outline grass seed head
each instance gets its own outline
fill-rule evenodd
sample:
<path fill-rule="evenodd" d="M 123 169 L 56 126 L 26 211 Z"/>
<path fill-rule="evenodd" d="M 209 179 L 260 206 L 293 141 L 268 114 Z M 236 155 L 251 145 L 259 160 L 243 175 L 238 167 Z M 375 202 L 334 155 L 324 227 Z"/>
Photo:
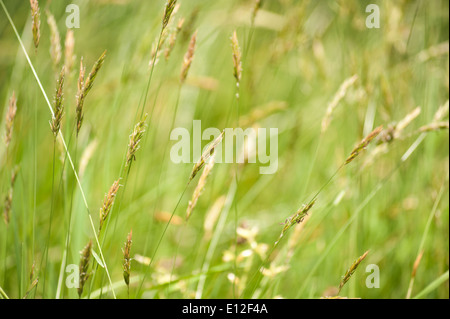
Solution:
<path fill-rule="evenodd" d="M 33 40 L 36 51 L 37 49 L 39 44 L 40 36 L 40 12 L 39 5 L 37 0 L 30 0 L 31 11 L 32 23 L 32 28 Z"/>
<path fill-rule="evenodd" d="M 186 214 L 186 219 L 187 221 L 192 213 L 192 212 L 195 207 L 198 200 L 203 190 L 206 183 L 207 178 L 211 171 L 214 165 L 214 153 L 210 158 L 204 169 L 197 185 L 194 191 L 193 196 L 191 201 L 189 201 L 189 202 Z"/>
<path fill-rule="evenodd" d="M 197 35 L 197 31 L 195 31 L 191 38 L 188 49 L 184 57 L 183 63 L 180 76 L 180 82 L 182 83 L 184 82 L 186 78 L 192 62 L 195 50 L 196 41 Z"/>
<path fill-rule="evenodd" d="M 190 177 L 189 182 L 193 179 L 194 179 L 197 174 L 202 168 L 214 152 L 214 150 L 221 141 L 222 140 L 224 135 L 224 131 L 222 131 L 222 132 L 208 147 L 201 156 L 199 160 L 194 166 L 191 173 Z"/>
<path fill-rule="evenodd" d="M 99 234 L 101 230 L 101 229 L 109 214 L 113 205 L 116 195 L 120 186 L 119 182 L 120 180 L 118 179 L 113 183 L 108 192 L 105 196 L 102 206 L 100 209 L 100 219 Z"/>
<path fill-rule="evenodd" d="M 5 197 L 4 204 L 4 210 L 3 215 L 6 225 L 8 225 L 10 220 L 10 215 L 12 207 L 13 194 L 14 186 L 18 172 L 18 166 L 15 166 L 12 172 L 10 183 L 10 187 Z"/>
<path fill-rule="evenodd" d="M 130 136 L 127 154 L 126 164 L 125 167 L 128 167 L 132 162 L 132 161 L 136 159 L 135 155 L 137 151 L 140 147 L 140 143 L 143 136 L 145 132 L 146 128 L 145 119 L 146 121 L 147 114 L 145 114 L 144 119 L 139 122 L 136 124 L 132 133 Z"/>
<path fill-rule="evenodd" d="M 88 271 L 91 255 L 92 245 L 92 241 L 90 240 L 80 253 L 81 257 L 80 256 L 79 273 L 79 282 L 78 293 L 79 297 L 81 297 L 83 290 L 84 286 L 90 275 Z"/>
<path fill-rule="evenodd" d="M 85 76 L 85 68 L 83 65 L 83 58 L 81 58 L 80 65 L 80 69 L 78 81 L 77 100 L 76 112 L 77 114 L 77 135 L 78 135 L 82 125 L 84 115 L 83 112 L 84 101 L 87 95 L 93 86 L 96 77 L 104 62 L 106 55 L 106 49 L 97 60 L 94 64 L 86 80 L 84 80 Z"/>
<path fill-rule="evenodd" d="M 55 138 L 56 138 L 60 129 L 62 119 L 64 111 L 63 100 L 63 93 L 65 74 L 65 70 L 64 65 L 61 70 L 57 84 L 57 85 L 54 102 L 54 112 L 51 123 L 51 128 Z"/>
<path fill-rule="evenodd" d="M 74 34 L 72 29 L 68 29 L 66 33 L 65 44 L 65 53 L 64 51 L 65 59 L 64 63 L 65 65 L 65 69 L 67 74 L 70 74 L 75 61 L 74 48 L 75 43 Z"/>
<path fill-rule="evenodd" d="M 331 101 L 328 105 L 325 116 L 324 117 L 321 124 L 321 129 L 322 133 L 325 132 L 330 124 L 334 110 L 335 110 L 339 103 L 345 96 L 349 88 L 355 83 L 358 78 L 357 74 L 353 76 L 345 80 L 341 85 Z"/>
<path fill-rule="evenodd" d="M 175 29 L 170 34 L 169 41 L 166 48 L 164 53 L 166 61 L 168 60 L 171 53 L 175 45 L 177 37 L 181 30 L 184 23 L 184 18 L 181 18 L 178 22 L 178 23 Z"/>
<path fill-rule="evenodd" d="M 61 59 L 61 49 L 60 36 L 56 22 L 54 16 L 47 10 L 46 9 L 47 18 L 47 22 L 49 26 L 50 30 L 50 53 L 54 66 L 58 65 Z"/>
<path fill-rule="evenodd" d="M 168 0 L 166 4 L 163 18 L 162 23 L 162 31 L 166 28 L 174 11 L 177 0 Z"/>
<path fill-rule="evenodd" d="M 242 71 L 241 50 L 240 49 L 236 31 L 234 31 L 231 38 L 232 55 L 233 59 L 233 67 L 234 65 L 233 74 L 235 78 L 238 87 L 241 79 Z"/>
<path fill-rule="evenodd" d="M 355 147 L 351 153 L 351 155 L 346 159 L 345 164 L 348 164 L 354 160 L 360 153 L 363 150 L 369 145 L 372 140 L 376 138 L 383 128 L 382 124 L 381 126 L 380 126 L 376 128 L 370 133 Z"/>
<path fill-rule="evenodd" d="M 369 251 L 367 251 L 355 261 L 353 263 L 350 267 L 346 272 L 344 276 L 341 280 L 339 287 L 339 293 L 343 287 L 348 281 L 354 273 L 360 264 L 366 257 L 368 255 Z"/>
<path fill-rule="evenodd" d="M 14 121 L 16 115 L 17 109 L 17 102 L 15 94 L 15 92 L 14 91 L 9 101 L 8 110 L 6 115 L 5 126 L 5 141 L 6 147 L 8 147 L 11 140 L 12 136 Z"/>
<path fill-rule="evenodd" d="M 285 221 L 283 229 L 280 237 L 282 237 L 293 225 L 301 223 L 308 214 L 310 210 L 314 205 L 316 201 L 316 199 L 315 199 L 306 205 L 304 205 L 292 216 Z"/>
<path fill-rule="evenodd" d="M 131 267 L 131 259 L 130 254 L 132 242 L 132 230 L 130 230 L 130 232 L 127 237 L 124 247 L 123 252 L 124 259 L 123 264 L 123 274 L 124 280 L 127 286 L 129 286 L 129 282 Z"/>

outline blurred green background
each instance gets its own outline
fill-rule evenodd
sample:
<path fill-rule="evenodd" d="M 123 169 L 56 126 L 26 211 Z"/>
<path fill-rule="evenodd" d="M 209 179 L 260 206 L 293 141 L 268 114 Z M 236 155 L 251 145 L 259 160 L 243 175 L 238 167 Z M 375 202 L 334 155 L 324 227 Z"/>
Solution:
<path fill-rule="evenodd" d="M 421 241 L 425 240 L 423 256 L 416 274 L 412 297 L 449 270 L 448 130 L 429 132 L 406 161 L 400 159 L 417 139 L 416 129 L 431 122 L 438 108 L 449 100 L 448 1 L 320 1 L 264 0 L 253 24 L 251 18 L 254 1 L 208 1 L 184 0 L 173 18 L 171 28 L 182 16 L 186 19 L 168 61 L 162 53 L 152 75 L 145 107 L 148 127 L 128 178 L 123 178 L 101 247 L 118 297 L 128 297 L 122 277 L 122 247 L 129 230 L 133 231 L 130 297 L 157 298 L 194 298 L 201 291 L 202 298 L 230 298 L 239 296 L 250 283 L 266 255 L 257 252 L 272 247 L 283 227 L 281 223 L 312 197 L 329 179 L 359 141 L 376 126 L 395 124 L 420 105 L 422 113 L 405 129 L 406 137 L 392 142 L 370 165 L 364 166 L 376 144 L 349 165 L 342 169 L 320 194 L 308 220 L 289 232 L 270 257 L 271 273 L 267 273 L 255 289 L 254 298 L 317 298 L 334 293 L 343 275 L 354 260 L 370 249 L 369 254 L 339 295 L 366 298 L 405 298 Z M 65 114 L 61 128 L 77 169 L 95 225 L 105 193 L 119 176 L 131 133 L 146 91 L 152 48 L 159 36 L 165 1 L 100 0 L 96 1 L 41 1 L 41 40 L 36 52 L 33 45 L 29 1 L 3 0 L 16 26 L 47 95 L 53 100 L 57 75 L 64 61 L 66 6 L 72 2 L 80 7 L 80 28 L 74 30 L 76 60 L 71 72 L 66 77 L 64 93 Z M 55 298 L 77 298 L 76 289 L 57 288 L 69 224 L 71 238 L 66 264 L 79 264 L 79 252 L 93 235 L 81 194 L 58 141 L 53 163 L 53 136 L 48 124 L 51 114 L 3 10 L 0 15 L 0 107 L 2 136 L 9 97 L 15 90 L 18 108 L 10 149 L 0 146 L 0 208 L 8 191 L 12 167 L 20 166 L 14 192 L 10 224 L 0 224 L 0 286 L 12 298 L 22 298 L 30 287 L 30 272 L 34 263 L 39 282 L 27 298 Z M 139 287 L 147 268 L 139 256 L 152 257 L 167 221 L 160 212 L 172 213 L 190 176 L 192 164 L 173 164 L 169 159 L 171 119 L 178 103 L 175 126 L 191 129 L 194 118 L 202 121 L 202 127 L 226 128 L 228 111 L 236 124 L 238 107 L 241 124 L 278 128 L 279 166 L 275 175 L 260 175 L 258 164 L 239 165 L 237 189 L 233 189 L 236 164 L 216 164 L 188 224 L 182 220 L 197 182 L 191 182 L 177 208 L 173 218 L 140 291 Z M 82 56 L 87 72 L 105 49 L 108 55 L 86 100 L 84 123 L 76 144 L 74 131 L 78 68 Z M 321 123 L 328 105 L 344 80 L 355 74 L 359 77 L 336 108 L 329 129 L 321 135 Z M 83 296 L 111 298 L 104 270 L 93 262 L 91 268 L 98 271 L 88 282 Z M 236 29 L 244 65 L 237 106 L 236 101 L 230 36 Z M 50 57 L 50 34 L 45 8 L 55 16 L 63 50 L 60 65 L 55 68 Z M 185 85 L 179 86 L 180 69 L 193 31 L 198 30 L 196 51 Z M 366 6 L 373 2 L 380 7 L 380 29 L 366 29 Z M 380 288 L 367 289 L 365 266 L 376 263 L 380 270 Z M 448 279 L 422 297 L 429 298 L 449 298 Z M 210 235 L 204 225 L 205 218 L 218 208 L 220 214 Z M 46 266 L 44 255 L 47 244 L 52 198 L 54 210 Z M 200 270 L 205 270 L 204 287 L 199 289 Z M 246 238 L 241 229 L 236 239 L 236 227 L 254 232 Z M 52 165 L 55 163 L 54 193 L 52 197 Z M 217 246 L 210 250 L 212 238 L 217 238 Z M 431 214 L 429 231 L 424 235 Z"/>

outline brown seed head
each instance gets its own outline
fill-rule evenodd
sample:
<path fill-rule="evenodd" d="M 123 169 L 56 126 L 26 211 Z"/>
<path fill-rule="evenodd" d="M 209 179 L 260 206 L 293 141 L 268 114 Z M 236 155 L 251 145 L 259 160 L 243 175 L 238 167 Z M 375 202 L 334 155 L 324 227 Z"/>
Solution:
<path fill-rule="evenodd" d="M 242 73 L 242 72 L 241 51 L 239 45 L 236 31 L 234 31 L 232 36 L 231 38 L 232 54 L 233 60 L 234 72 L 233 74 L 236 80 L 237 85 L 239 85 Z"/>
<path fill-rule="evenodd" d="M 8 111 L 7 111 L 5 123 L 5 141 L 6 147 L 8 147 L 12 137 L 13 126 L 15 117 L 16 116 L 17 106 L 17 101 L 15 96 L 15 92 L 14 91 L 9 101 Z"/>
<path fill-rule="evenodd" d="M 40 36 L 40 12 L 39 5 L 37 0 L 30 0 L 31 11 L 32 23 L 32 27 L 33 39 L 35 47 L 36 51 L 37 49 L 39 44 Z"/>
<path fill-rule="evenodd" d="M 195 31 L 191 38 L 188 49 L 184 57 L 182 68 L 180 76 L 180 82 L 182 83 L 184 82 L 186 78 L 192 62 L 195 50 L 197 31 Z"/>
<path fill-rule="evenodd" d="M 74 34 L 72 29 L 68 29 L 66 33 L 65 44 L 65 69 L 67 74 L 70 74 L 75 61 L 74 48 L 75 41 L 74 38 Z"/>
<path fill-rule="evenodd" d="M 107 194 L 105 196 L 102 207 L 100 209 L 100 217 L 99 234 L 101 230 L 103 225 L 103 224 L 106 220 L 110 212 L 114 202 L 117 193 L 120 186 L 119 181 L 121 180 L 116 180 L 112 185 L 109 190 Z"/>
<path fill-rule="evenodd" d="M 165 50 L 165 59 L 168 60 L 171 53 L 175 45 L 177 37 L 181 30 L 184 23 L 184 18 L 181 18 L 178 23 L 176 28 L 171 33 L 169 39 L 169 41 Z"/>
<path fill-rule="evenodd" d="M 383 127 L 382 125 L 376 128 L 370 133 L 355 147 L 351 153 L 351 154 L 346 160 L 345 164 L 349 164 L 352 161 L 358 156 L 360 152 L 366 148 L 374 138 L 378 136 L 378 134 L 382 131 Z"/>
<path fill-rule="evenodd" d="M 50 44 L 51 42 L 50 51 L 51 58 L 55 67 L 58 65 L 61 59 L 61 49 L 60 36 L 54 16 L 47 10 L 46 12 L 47 16 L 47 22 L 49 26 L 50 30 Z"/>

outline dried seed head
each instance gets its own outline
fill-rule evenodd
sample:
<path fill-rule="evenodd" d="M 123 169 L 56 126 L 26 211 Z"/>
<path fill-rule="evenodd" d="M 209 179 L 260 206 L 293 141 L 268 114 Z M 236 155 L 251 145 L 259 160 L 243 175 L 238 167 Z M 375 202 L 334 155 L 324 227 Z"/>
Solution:
<path fill-rule="evenodd" d="M 240 81 L 242 73 L 242 68 L 241 53 L 239 45 L 236 31 L 234 31 L 232 36 L 231 39 L 232 52 L 234 71 L 234 78 L 235 76 L 237 86 L 239 86 Z"/>
<path fill-rule="evenodd" d="M 199 181 L 194 191 L 192 198 L 193 199 L 189 202 L 186 214 L 186 219 L 187 221 L 192 213 L 192 212 L 195 207 L 198 200 L 203 190 L 206 183 L 207 178 L 211 171 L 214 165 L 214 153 L 210 158 L 208 163 L 203 171 L 201 177 L 200 175 Z"/>
<path fill-rule="evenodd" d="M 136 124 L 132 133 L 130 136 L 128 147 L 126 163 L 125 167 L 128 167 L 132 162 L 135 158 L 136 160 L 135 155 L 137 151 L 140 147 L 140 142 L 144 134 L 146 127 L 145 121 L 147 116 L 147 114 L 145 114 L 144 119 L 139 122 Z"/>
<path fill-rule="evenodd" d="M 449 129 L 449 121 L 442 121 L 440 122 L 434 122 L 427 125 L 425 125 L 419 128 L 419 132 L 427 132 L 441 130 L 445 129 Z"/>
<path fill-rule="evenodd" d="M 80 253 L 81 257 L 80 256 L 79 273 L 79 282 L 78 293 L 79 297 L 81 297 L 83 290 L 84 286 L 90 275 L 88 272 L 89 264 L 91 255 L 92 245 L 92 241 L 89 241 L 88 243 L 83 249 Z"/>
<path fill-rule="evenodd" d="M 333 112 L 338 105 L 340 101 L 344 98 L 348 89 L 355 83 L 358 78 L 357 74 L 353 76 L 345 80 L 342 84 L 330 103 L 329 103 L 327 108 L 326 113 L 322 121 L 321 127 L 322 133 L 326 131 L 331 121 Z"/>
<path fill-rule="evenodd" d="M 37 0 L 30 0 L 31 11 L 32 23 L 32 29 L 34 45 L 36 50 L 37 50 L 39 44 L 40 36 L 40 12 L 39 5 Z"/>
<path fill-rule="evenodd" d="M 127 239 L 124 246 L 123 253 L 124 258 L 123 263 L 123 274 L 124 280 L 127 286 L 129 286 L 129 282 L 131 266 L 131 260 L 130 253 L 132 242 L 132 231 L 131 229 L 129 235 L 128 233 Z"/>
<path fill-rule="evenodd" d="M 180 76 L 180 81 L 182 84 L 185 80 L 192 62 L 195 50 L 197 31 L 195 31 L 191 38 L 188 49 L 184 57 L 182 68 Z"/>
<path fill-rule="evenodd" d="M 382 125 L 376 128 L 370 133 L 355 147 L 351 153 L 351 155 L 346 159 L 345 164 L 348 164 L 356 158 L 362 150 L 364 150 L 371 141 L 382 131 L 383 127 Z"/>
<path fill-rule="evenodd" d="M 59 132 L 64 111 L 63 100 L 63 91 L 65 75 L 65 70 L 64 65 L 61 70 L 57 84 L 57 85 L 54 102 L 54 108 L 53 112 L 54 112 L 51 123 L 51 128 L 55 138 L 56 138 Z"/>
<path fill-rule="evenodd" d="M 434 122 L 438 122 L 440 121 L 448 115 L 449 111 L 449 100 L 447 100 L 445 104 L 440 107 L 439 107 L 434 116 L 433 120 Z"/>
<path fill-rule="evenodd" d="M 224 135 L 224 131 L 222 131 L 222 132 L 208 147 L 201 156 L 199 160 L 194 166 L 190 176 L 189 182 L 193 179 L 205 164 L 214 152 L 214 150 L 221 141 L 222 140 Z"/>
<path fill-rule="evenodd" d="M 71 73 L 73 65 L 75 60 L 74 49 L 75 40 L 74 39 L 74 34 L 72 29 L 68 29 L 66 33 L 65 44 L 65 63 L 64 61 L 66 73 L 69 74 Z"/>
<path fill-rule="evenodd" d="M 101 230 L 101 229 L 109 214 L 113 205 L 116 195 L 120 186 L 119 181 L 121 180 L 116 180 L 112 185 L 109 190 L 107 194 L 106 194 L 101 208 L 100 209 L 100 217 L 99 234 Z"/>
<path fill-rule="evenodd" d="M 172 31 L 169 38 L 169 42 L 165 50 L 165 59 L 168 60 L 171 53 L 175 45 L 177 37 L 181 30 L 184 23 L 184 18 L 181 18 L 178 23 L 175 29 L 175 30 Z"/>
<path fill-rule="evenodd" d="M 364 260 L 369 252 L 370 251 L 366 251 L 365 253 L 356 260 L 346 272 L 344 276 L 341 280 L 339 287 L 339 293 L 343 287 L 348 281 L 354 273 L 358 267 L 360 263 Z"/>
<path fill-rule="evenodd" d="M 51 42 L 50 51 L 51 58 L 55 67 L 58 65 L 61 59 L 61 50 L 60 37 L 56 22 L 54 17 L 48 10 L 46 11 L 47 17 L 47 22 L 49 26 L 50 30 L 50 44 Z"/>
<path fill-rule="evenodd" d="M 14 91 L 9 101 L 8 111 L 7 111 L 5 123 L 5 141 L 6 147 L 8 147 L 12 137 L 13 126 L 15 117 L 16 116 L 17 106 L 17 101 L 15 96 L 15 92 Z"/>

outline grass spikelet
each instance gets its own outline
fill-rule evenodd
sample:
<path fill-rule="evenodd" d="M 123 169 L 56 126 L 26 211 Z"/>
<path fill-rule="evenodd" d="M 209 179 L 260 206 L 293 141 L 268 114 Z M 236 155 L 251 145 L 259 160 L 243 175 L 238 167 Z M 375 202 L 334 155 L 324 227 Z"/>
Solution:
<path fill-rule="evenodd" d="M 449 111 L 449 100 L 447 100 L 445 104 L 439 107 L 434 116 L 433 119 L 434 122 L 438 122 L 440 121 L 448 115 Z"/>
<path fill-rule="evenodd" d="M 284 235 L 293 225 L 301 223 L 308 214 L 309 210 L 313 207 L 316 201 L 315 199 L 306 205 L 303 205 L 294 215 L 285 220 L 284 226 L 280 235 L 280 238 L 284 236 Z"/>
<path fill-rule="evenodd" d="M 234 31 L 231 38 L 232 55 L 233 61 L 233 74 L 236 80 L 236 84 L 239 88 L 239 84 L 241 79 L 242 71 L 241 51 L 240 49 L 236 31 Z"/>
<path fill-rule="evenodd" d="M 181 30 L 185 20 L 183 19 L 185 18 L 181 18 L 178 22 L 178 23 L 176 27 L 174 31 L 170 33 L 169 41 L 166 48 L 164 53 L 166 61 L 167 60 L 168 60 L 171 53 L 175 45 L 177 37 Z"/>
<path fill-rule="evenodd" d="M 46 12 L 47 16 L 47 22 L 49 26 L 50 30 L 50 53 L 54 66 L 58 65 L 61 59 L 61 49 L 60 36 L 54 16 L 47 10 Z"/>
<path fill-rule="evenodd" d="M 32 23 L 32 28 L 33 40 L 36 51 L 37 49 L 39 44 L 40 36 L 40 12 L 39 5 L 37 0 L 30 0 L 31 11 Z"/>
<path fill-rule="evenodd" d="M 182 83 L 184 82 L 186 78 L 192 62 L 195 50 L 196 41 L 197 35 L 197 31 L 195 31 L 191 38 L 188 49 L 184 57 L 183 63 L 180 76 L 180 82 Z"/>
<path fill-rule="evenodd" d="M 222 132 L 209 146 L 204 152 L 201 156 L 199 160 L 194 166 L 189 179 L 189 183 L 192 179 L 194 179 L 197 174 L 202 168 L 214 152 L 214 150 L 221 141 L 222 140 L 224 135 L 224 131 L 222 131 Z"/>
<path fill-rule="evenodd" d="M 348 281 L 354 273 L 360 264 L 366 257 L 368 255 L 369 251 L 367 251 L 355 261 L 353 263 L 347 271 L 341 280 L 339 287 L 339 291 L 338 294 L 339 294 L 343 287 Z"/>
<path fill-rule="evenodd" d="M 66 33 L 65 44 L 65 50 L 64 54 L 65 58 L 64 62 L 66 73 L 66 74 L 70 74 L 75 61 L 74 48 L 75 42 L 73 30 L 69 29 Z"/>
<path fill-rule="evenodd" d="M 333 112 L 336 108 L 341 100 L 345 97 L 347 90 L 355 83 L 358 78 L 357 74 L 347 79 L 342 83 L 337 92 L 331 101 L 328 105 L 325 116 L 324 117 L 321 124 L 321 129 L 322 133 L 326 131 L 331 121 Z"/>
<path fill-rule="evenodd" d="M 443 121 L 439 122 L 434 122 L 427 125 L 425 125 L 419 128 L 419 132 L 427 132 L 440 130 L 449 129 L 449 121 Z"/>
<path fill-rule="evenodd" d="M 119 181 L 121 180 L 119 180 L 114 181 L 114 182 L 105 196 L 99 215 L 100 217 L 99 232 L 100 234 L 101 229 L 109 214 L 113 205 L 116 195 L 120 186 Z"/>
<path fill-rule="evenodd" d="M 206 183 L 207 178 L 211 171 L 214 165 L 214 153 L 210 158 L 204 169 L 196 187 L 193 194 L 192 200 L 190 201 L 189 202 L 186 214 L 186 219 L 187 221 L 190 217 L 194 208 L 195 208 L 197 202 L 203 190 Z"/>
<path fill-rule="evenodd" d="M 123 263 L 123 277 L 126 284 L 129 289 L 129 283 L 131 267 L 131 259 L 130 254 L 132 242 L 132 230 L 130 230 L 130 232 L 127 237 L 123 250 L 123 254 L 124 258 Z"/>
<path fill-rule="evenodd" d="M 84 84 L 85 68 L 83 65 L 83 58 L 81 58 L 80 63 L 80 68 L 78 80 L 77 85 L 77 97 L 76 95 L 77 100 L 76 105 L 77 127 L 77 136 L 79 132 L 80 131 L 83 119 L 83 111 L 84 97 L 83 90 Z"/>
<path fill-rule="evenodd" d="M 87 280 L 89 279 L 90 275 L 88 271 L 89 267 L 90 260 L 92 247 L 92 241 L 90 240 L 80 253 L 81 257 L 80 256 L 79 273 L 79 281 L 78 294 L 80 298 L 82 294 L 84 286 Z"/>
<path fill-rule="evenodd" d="M 103 64 L 106 57 L 106 51 L 107 53 L 106 49 L 97 60 L 94 64 L 87 78 L 83 89 L 85 97 L 91 89 L 94 83 L 94 81 L 97 75 Z"/>
<path fill-rule="evenodd" d="M 81 57 L 80 66 L 80 71 L 78 80 L 77 103 L 76 109 L 77 117 L 77 135 L 78 135 L 82 125 L 84 114 L 83 116 L 83 111 L 84 101 L 87 95 L 93 86 L 96 77 L 104 62 L 106 55 L 106 49 L 97 60 L 94 64 L 88 76 L 84 82 L 85 72 L 85 68 L 83 65 L 83 60 Z"/>
<path fill-rule="evenodd" d="M 166 28 L 169 22 L 175 7 L 177 0 L 168 0 L 166 4 L 163 18 L 162 23 L 162 31 Z"/>
<path fill-rule="evenodd" d="M 57 136 L 60 129 L 62 117 L 63 117 L 64 110 L 63 101 L 63 91 L 65 75 L 65 72 L 64 65 L 61 70 L 57 84 L 57 85 L 54 102 L 54 112 L 51 123 L 51 128 L 55 138 L 55 140 Z"/>
<path fill-rule="evenodd" d="M 7 194 L 6 195 L 4 203 L 4 213 L 3 215 L 5 223 L 8 225 L 10 220 L 10 215 L 12 207 L 13 194 L 14 186 L 18 172 L 18 168 L 17 166 L 13 169 L 10 182 L 10 187 Z"/>
<path fill-rule="evenodd" d="M 145 131 L 146 127 L 145 121 L 147 116 L 147 114 L 145 114 L 144 118 L 139 122 L 136 124 L 132 133 L 130 136 L 127 154 L 127 157 L 125 167 L 127 167 L 131 165 L 132 161 L 136 159 L 135 155 L 137 151 L 140 147 L 140 143 Z"/>
<path fill-rule="evenodd" d="M 12 136 L 14 121 L 16 115 L 17 109 L 17 101 L 15 96 L 15 92 L 14 91 L 9 101 L 8 110 L 6 115 L 5 126 L 5 141 L 6 147 L 8 147 L 11 140 Z"/>
<path fill-rule="evenodd" d="M 363 150 L 367 147 L 374 138 L 376 138 L 383 128 L 382 124 L 381 126 L 380 126 L 376 128 L 370 133 L 355 147 L 351 153 L 351 155 L 346 159 L 345 164 L 346 165 L 353 161 L 360 153 Z"/>

